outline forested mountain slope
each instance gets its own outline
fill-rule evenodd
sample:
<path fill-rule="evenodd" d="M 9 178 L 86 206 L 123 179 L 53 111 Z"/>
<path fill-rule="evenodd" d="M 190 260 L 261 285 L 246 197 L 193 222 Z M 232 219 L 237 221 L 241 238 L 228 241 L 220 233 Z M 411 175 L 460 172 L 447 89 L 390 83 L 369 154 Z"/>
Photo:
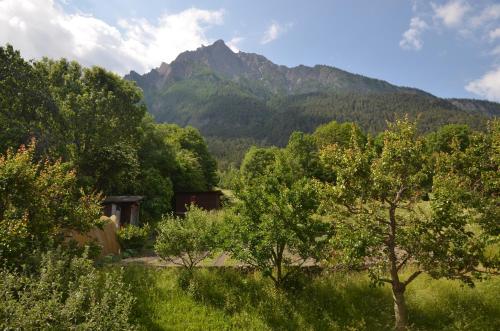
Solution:
<path fill-rule="evenodd" d="M 462 99 L 441 99 L 418 89 L 396 86 L 384 81 L 350 73 L 330 66 L 320 65 L 309 67 L 301 65 L 291 68 L 273 63 L 261 55 L 243 52 L 235 53 L 219 39 L 214 44 L 182 53 L 170 64 L 162 63 L 160 67 L 142 75 L 132 71 L 126 78 L 135 81 L 143 89 L 145 101 L 149 111 L 160 122 L 172 122 L 183 126 L 190 125 L 197 128 L 209 139 L 212 149 L 218 145 L 247 145 L 257 142 L 262 144 L 283 145 L 288 139 L 291 132 L 298 130 L 310 132 L 319 125 L 332 121 L 353 121 L 366 131 L 376 133 L 386 128 L 386 121 L 405 114 L 419 118 L 419 129 L 424 132 L 447 123 L 467 123 L 473 128 L 484 128 L 487 118 L 500 115 L 500 104 L 486 101 Z"/>

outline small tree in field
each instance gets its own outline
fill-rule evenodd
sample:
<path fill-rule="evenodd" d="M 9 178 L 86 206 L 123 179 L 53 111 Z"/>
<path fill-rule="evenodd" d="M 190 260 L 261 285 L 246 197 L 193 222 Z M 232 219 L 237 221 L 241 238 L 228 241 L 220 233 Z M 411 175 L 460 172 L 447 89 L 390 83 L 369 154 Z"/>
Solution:
<path fill-rule="evenodd" d="M 228 241 L 228 249 L 235 258 L 255 267 L 271 278 L 277 287 L 281 287 L 289 276 L 301 266 L 310 258 L 317 259 L 322 257 L 329 239 L 329 226 L 323 222 L 315 215 L 319 206 L 319 193 L 315 182 L 303 177 L 297 176 L 286 156 L 286 152 L 279 152 L 276 156 L 276 161 L 259 175 L 251 176 L 251 180 L 244 181 L 236 193 L 238 200 L 236 208 L 236 217 L 228 223 L 229 231 L 227 235 Z"/>
<path fill-rule="evenodd" d="M 217 243 L 218 221 L 218 215 L 214 212 L 209 212 L 199 208 L 192 204 L 188 209 L 184 218 L 172 216 L 166 217 L 158 224 L 158 234 L 154 248 L 156 252 L 163 260 L 182 266 L 191 274 L 194 267 L 206 258 L 212 255 Z"/>
<path fill-rule="evenodd" d="M 390 125 L 385 133 L 382 151 L 378 156 L 371 146 L 360 146 L 354 132 L 350 146 L 344 148 L 334 145 L 324 148 L 321 153 L 323 163 L 334 175 L 335 181 L 326 186 L 332 215 L 336 216 L 336 234 L 334 243 L 342 252 L 346 262 L 367 264 L 373 282 L 390 284 L 393 294 L 396 330 L 406 330 L 408 326 L 405 292 L 409 284 L 423 272 L 427 272 L 433 277 L 457 278 L 470 283 L 473 275 L 481 260 L 485 242 L 469 226 L 471 215 L 463 207 L 451 186 L 447 185 L 445 172 L 432 189 L 430 202 L 424 202 L 422 198 L 431 190 L 429 178 L 433 172 L 429 170 L 423 143 L 417 136 L 415 125 L 407 120 L 401 120 Z M 403 275 L 402 270 L 411 262 L 410 274 Z"/>

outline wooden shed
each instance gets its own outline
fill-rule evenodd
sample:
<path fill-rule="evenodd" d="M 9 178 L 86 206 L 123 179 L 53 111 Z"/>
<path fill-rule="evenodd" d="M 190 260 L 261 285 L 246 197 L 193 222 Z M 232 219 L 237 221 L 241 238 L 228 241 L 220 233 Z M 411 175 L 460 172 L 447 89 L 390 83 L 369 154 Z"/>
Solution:
<path fill-rule="evenodd" d="M 103 200 L 104 212 L 105 216 L 110 217 L 114 215 L 116 217 L 116 221 L 117 227 L 121 227 L 130 224 L 135 225 L 139 225 L 139 220 L 140 202 L 145 198 L 142 196 L 108 196 Z"/>
<path fill-rule="evenodd" d="M 221 196 L 224 194 L 218 190 L 216 191 L 209 191 L 187 192 L 176 192 L 174 197 L 175 203 L 175 214 L 180 215 L 184 215 L 187 210 L 186 207 L 192 204 L 197 206 L 206 210 L 213 210 L 221 208 Z"/>

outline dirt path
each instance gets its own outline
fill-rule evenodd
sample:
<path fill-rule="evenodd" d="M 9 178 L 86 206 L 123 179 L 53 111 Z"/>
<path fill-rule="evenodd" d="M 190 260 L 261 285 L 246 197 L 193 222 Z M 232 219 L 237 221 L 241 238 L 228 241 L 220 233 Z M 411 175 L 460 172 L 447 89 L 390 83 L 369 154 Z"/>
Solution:
<path fill-rule="evenodd" d="M 219 267 L 224 266 L 224 264 L 226 260 L 229 256 L 225 253 L 223 253 L 215 259 L 213 263 L 213 266 Z"/>
<path fill-rule="evenodd" d="M 159 267 L 178 267 L 179 265 L 175 263 L 166 261 L 155 255 L 150 255 L 152 256 L 132 257 L 123 259 L 118 263 L 123 265 L 138 264 Z M 199 265 L 205 267 L 210 266 L 217 267 L 221 267 L 225 266 L 225 262 L 229 257 L 226 253 L 222 253 L 216 257 L 213 261 L 202 261 Z"/>
<path fill-rule="evenodd" d="M 135 264 L 151 266 L 158 267 L 179 267 L 177 263 L 168 262 L 155 255 L 149 255 L 151 256 L 134 257 L 126 258 L 121 260 L 118 264 L 125 265 Z M 244 266 L 245 264 L 240 262 L 235 264 L 234 261 L 230 261 L 230 256 L 225 252 L 218 255 L 213 259 L 203 261 L 198 265 L 201 267 L 216 267 L 239 266 Z M 312 266 L 317 264 L 313 259 L 309 259 L 301 266 L 306 267 Z M 178 258 L 177 261 L 181 262 Z"/>

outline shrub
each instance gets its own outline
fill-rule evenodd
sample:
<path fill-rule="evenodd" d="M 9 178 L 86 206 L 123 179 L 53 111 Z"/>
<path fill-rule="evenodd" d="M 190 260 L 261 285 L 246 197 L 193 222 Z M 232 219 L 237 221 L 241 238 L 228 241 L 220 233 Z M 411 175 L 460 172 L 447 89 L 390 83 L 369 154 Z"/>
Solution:
<path fill-rule="evenodd" d="M 145 225 L 141 227 L 133 225 L 129 225 L 118 230 L 117 233 L 118 240 L 120 244 L 124 250 L 140 250 L 144 248 L 149 237 L 151 230 L 149 224 L 145 224 Z"/>
<path fill-rule="evenodd" d="M 72 230 L 84 232 L 96 225 L 100 224 L 99 217 L 102 208 L 100 204 L 101 196 L 92 194 L 87 195 L 79 189 L 75 172 L 69 168 L 67 164 L 59 162 L 36 162 L 35 157 L 35 146 L 34 142 L 27 147 L 23 146 L 16 152 L 8 150 L 5 155 L 0 155 L 0 260 L 12 266 L 19 265 L 35 250 L 47 250 L 55 247 L 63 241 L 65 231 Z"/>
<path fill-rule="evenodd" d="M 85 330 L 134 330 L 135 326 L 130 323 L 129 318 L 135 300 L 122 280 L 122 271 L 118 270 L 106 273 L 99 272 L 85 255 L 83 257 L 73 256 L 59 249 L 44 254 L 34 271 L 12 271 L 6 268 L 0 269 L 0 330 L 68 330 L 72 329 Z"/>
<path fill-rule="evenodd" d="M 191 204 L 184 218 L 171 216 L 164 219 L 158 224 L 158 234 L 155 246 L 156 253 L 163 259 L 172 263 L 180 265 L 190 272 L 199 263 L 206 258 L 212 255 L 217 245 L 218 227 L 219 213 L 206 211 Z"/>

